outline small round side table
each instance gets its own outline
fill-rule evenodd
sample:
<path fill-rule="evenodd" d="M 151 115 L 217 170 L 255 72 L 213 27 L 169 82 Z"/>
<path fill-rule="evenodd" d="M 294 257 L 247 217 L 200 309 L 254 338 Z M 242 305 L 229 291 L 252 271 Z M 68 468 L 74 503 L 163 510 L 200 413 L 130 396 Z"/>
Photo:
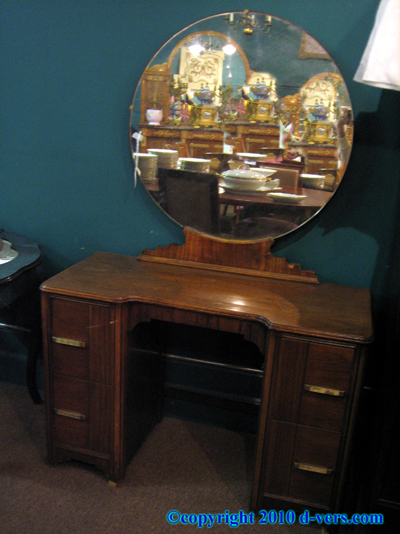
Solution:
<path fill-rule="evenodd" d="M 38 267 L 41 262 L 41 252 L 39 246 L 28 238 L 8 231 L 0 230 L 0 238 L 4 241 L 11 244 L 11 248 L 13 252 L 11 261 L 6 258 L 2 260 L 0 252 L 0 311 L 5 317 L 5 322 L 0 322 L 0 328 L 11 331 L 21 336 L 28 349 L 26 372 L 27 387 L 33 402 L 38 404 L 42 402 L 36 383 L 36 369 L 41 347 L 41 331 L 40 298 L 39 286 L 41 281 Z"/>

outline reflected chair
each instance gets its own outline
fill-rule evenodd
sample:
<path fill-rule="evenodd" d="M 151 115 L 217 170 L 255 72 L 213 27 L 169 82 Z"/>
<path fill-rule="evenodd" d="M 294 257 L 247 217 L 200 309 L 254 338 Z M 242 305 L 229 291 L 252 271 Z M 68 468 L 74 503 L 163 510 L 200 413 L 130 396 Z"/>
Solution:
<path fill-rule="evenodd" d="M 273 162 L 278 162 L 282 160 L 285 149 L 283 148 L 272 147 L 264 146 L 264 147 L 260 148 L 260 152 L 265 155 L 265 156 L 267 160 L 271 160 Z"/>
<path fill-rule="evenodd" d="M 160 205 L 168 215 L 181 225 L 185 226 L 189 226 L 199 231 L 211 234 L 218 234 L 220 229 L 219 208 L 219 193 L 218 176 L 214 174 L 174 169 L 160 168 L 158 169 L 159 185 L 159 197 Z"/>
<path fill-rule="evenodd" d="M 168 144 L 166 144 L 165 147 L 167 149 L 177 150 L 179 154 L 179 157 L 189 157 L 189 150 L 187 145 L 185 141 L 180 141 L 173 144 L 174 145 Z"/>
<path fill-rule="evenodd" d="M 232 137 L 231 140 L 233 147 L 234 153 L 242 153 L 246 152 L 244 141 L 245 140 L 241 137 L 237 136 L 236 137 Z"/>
<path fill-rule="evenodd" d="M 267 163 L 260 165 L 260 168 L 263 167 L 277 170 L 271 177 L 273 179 L 280 179 L 280 186 L 289 186 L 297 189 L 297 188 L 301 186 L 300 181 L 300 168 L 304 167 L 295 168 L 295 166 L 287 165 L 285 163 L 279 164 L 281 163 Z"/>
<path fill-rule="evenodd" d="M 325 169 L 321 168 L 319 172 L 321 175 L 325 176 L 324 186 L 323 189 L 327 191 L 335 191 L 339 181 L 338 171 L 337 170 Z"/>
<path fill-rule="evenodd" d="M 209 152 L 212 148 L 212 147 L 208 141 L 206 142 L 199 142 L 195 141 L 197 142 L 190 142 L 189 145 L 189 157 L 194 158 L 204 158 L 204 156 L 205 152 Z"/>
<path fill-rule="evenodd" d="M 249 138 L 245 138 L 245 152 L 248 153 L 254 153 L 261 154 L 263 153 L 262 149 L 265 145 L 266 141 L 265 142 L 265 138 L 261 138 L 247 137 Z"/>

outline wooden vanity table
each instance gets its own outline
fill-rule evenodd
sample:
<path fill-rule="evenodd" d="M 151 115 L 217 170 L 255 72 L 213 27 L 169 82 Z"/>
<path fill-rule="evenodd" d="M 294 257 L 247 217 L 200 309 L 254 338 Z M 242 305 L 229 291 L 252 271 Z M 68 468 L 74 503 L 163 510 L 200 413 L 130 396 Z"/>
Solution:
<path fill-rule="evenodd" d="M 240 337 L 256 347 L 260 355 L 262 386 L 251 502 L 251 508 L 336 510 L 340 507 L 361 384 L 366 349 L 372 337 L 369 290 L 319 283 L 315 275 L 270 254 L 271 241 L 236 243 L 210 239 L 186 229 L 186 243 L 144 252 L 140 258 L 98 252 L 42 284 L 48 451 L 49 462 L 76 459 L 96 465 L 114 482 L 121 479 L 132 456 L 160 418 L 163 393 L 163 350 L 148 350 L 135 333 L 141 324 L 162 324 L 187 325 Z M 249 366 L 249 355 L 244 351 L 241 365 Z"/>

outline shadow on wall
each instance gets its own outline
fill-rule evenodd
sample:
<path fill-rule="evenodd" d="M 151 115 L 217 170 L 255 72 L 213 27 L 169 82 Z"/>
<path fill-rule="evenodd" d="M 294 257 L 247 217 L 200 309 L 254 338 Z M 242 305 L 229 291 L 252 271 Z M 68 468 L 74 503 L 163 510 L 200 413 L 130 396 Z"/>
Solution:
<path fill-rule="evenodd" d="M 399 209 L 400 185 L 399 181 L 400 165 L 400 128 L 396 123 L 400 113 L 400 93 L 383 89 L 377 111 L 372 113 L 359 113 L 355 119 L 355 135 L 352 153 L 344 179 L 331 202 L 317 216 L 291 236 L 284 237 L 275 244 L 272 252 L 284 255 L 288 246 L 291 254 L 296 260 L 304 265 L 319 265 L 321 250 L 312 245 L 313 240 L 319 232 L 320 246 L 328 246 L 324 251 L 326 272 L 334 278 L 334 271 L 329 272 L 329 254 L 332 259 L 333 269 L 341 265 L 349 270 L 354 269 L 354 273 L 349 273 L 349 283 L 380 288 L 386 276 L 387 266 L 393 244 L 395 225 Z M 357 277 L 355 272 L 358 268 L 360 273 L 358 278 L 359 284 L 350 277 Z M 386 255 L 379 254 L 386 250 Z"/>

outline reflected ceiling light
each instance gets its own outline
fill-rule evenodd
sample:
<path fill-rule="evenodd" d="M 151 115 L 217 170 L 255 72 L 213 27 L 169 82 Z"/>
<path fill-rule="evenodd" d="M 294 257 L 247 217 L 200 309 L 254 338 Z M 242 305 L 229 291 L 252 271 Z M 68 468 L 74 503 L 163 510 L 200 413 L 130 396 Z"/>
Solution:
<path fill-rule="evenodd" d="M 222 49 L 223 51 L 226 55 L 233 55 L 236 51 L 236 50 L 235 46 L 230 43 L 224 45 Z"/>
<path fill-rule="evenodd" d="M 205 48 L 200 43 L 197 43 L 190 45 L 188 48 L 191 53 L 196 56 L 200 55 L 201 53 L 205 51 Z"/>
<path fill-rule="evenodd" d="M 234 29 L 238 27 L 243 27 L 243 33 L 247 35 L 253 34 L 254 29 L 257 29 L 264 33 L 268 33 L 271 27 L 271 15 L 265 15 L 264 20 L 261 24 L 255 14 L 250 13 L 249 9 L 245 9 L 235 20 L 235 14 L 231 13 L 225 17 L 225 19 L 230 27 Z"/>
<path fill-rule="evenodd" d="M 207 37 L 198 38 L 188 46 L 189 51 L 194 55 L 197 56 L 201 55 L 205 53 L 217 53 L 223 51 L 227 55 L 231 55 L 235 53 L 236 49 L 234 45 L 230 43 L 227 43 L 222 46 L 222 43 L 217 40 L 213 39 L 211 35 Z"/>

